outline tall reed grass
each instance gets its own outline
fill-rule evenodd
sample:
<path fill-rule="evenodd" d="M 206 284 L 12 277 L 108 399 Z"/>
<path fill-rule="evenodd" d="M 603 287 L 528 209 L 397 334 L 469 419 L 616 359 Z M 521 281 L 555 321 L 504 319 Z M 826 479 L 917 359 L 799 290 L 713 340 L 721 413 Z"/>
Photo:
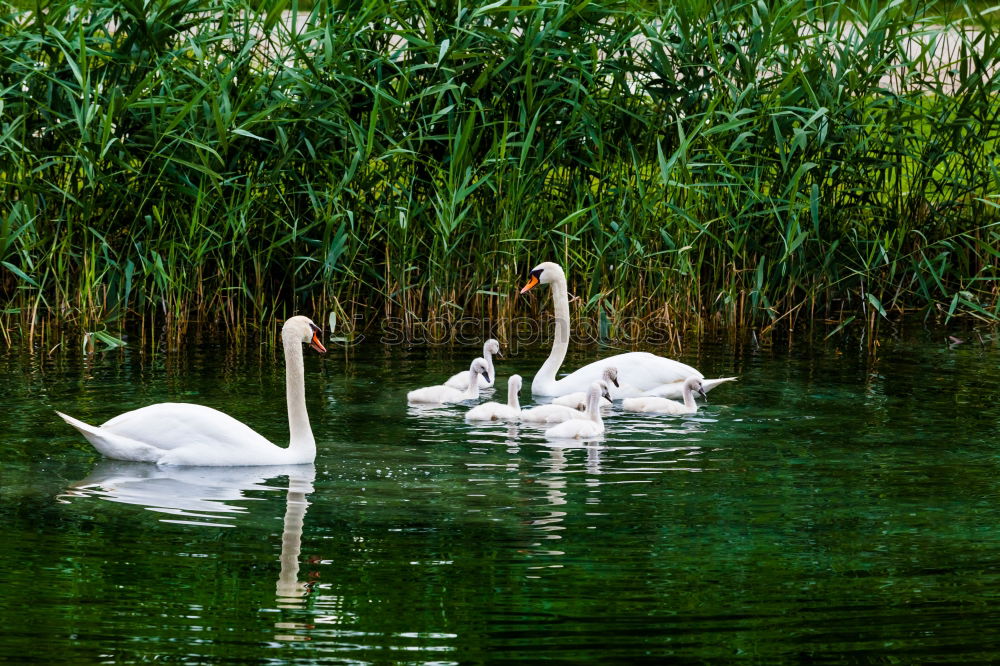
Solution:
<path fill-rule="evenodd" d="M 223 326 L 236 335 L 297 311 L 332 312 L 348 330 L 396 317 L 407 327 L 466 316 L 489 317 L 504 336 L 504 320 L 545 307 L 544 300 L 518 301 L 515 289 L 533 263 L 554 259 L 567 267 L 579 317 L 602 321 L 604 331 L 637 316 L 678 336 L 688 327 L 709 324 L 768 332 L 819 324 L 827 329 L 899 316 L 999 318 L 998 32 L 972 5 L 913 1 L 840 3 L 683 0 L 659 4 L 634 1 L 509 3 L 321 1 L 302 14 L 297 3 L 181 0 L 43 0 L 27 12 L 4 4 L 0 23 L 0 280 L 3 337 L 33 339 L 46 330 L 119 331 L 128 324 L 181 337 L 191 322 Z"/>

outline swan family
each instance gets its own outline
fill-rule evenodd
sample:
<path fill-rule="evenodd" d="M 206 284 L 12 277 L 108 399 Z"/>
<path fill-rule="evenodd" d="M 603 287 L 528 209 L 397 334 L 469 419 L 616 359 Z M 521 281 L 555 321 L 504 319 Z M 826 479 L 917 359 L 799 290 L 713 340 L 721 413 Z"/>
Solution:
<path fill-rule="evenodd" d="M 560 379 L 556 376 L 566 356 L 570 334 L 568 288 L 564 271 L 559 265 L 551 262 L 543 262 L 531 270 L 529 282 L 519 292 L 523 295 L 539 284 L 550 284 L 555 318 L 555 336 L 550 354 L 533 379 L 531 389 L 533 395 L 555 397 L 575 392 L 586 391 L 591 383 L 600 379 L 606 368 L 615 367 L 623 381 L 615 395 L 620 398 L 644 395 L 667 397 L 682 397 L 683 382 L 694 375 L 702 380 L 705 393 L 722 383 L 732 381 L 735 377 L 707 379 L 697 370 L 683 363 L 646 352 L 631 352 L 619 354 L 593 362 Z"/>
<path fill-rule="evenodd" d="M 544 424 L 546 439 L 593 439 L 605 431 L 601 410 L 620 400 L 625 411 L 672 414 L 691 414 L 697 411 L 694 393 L 704 397 L 709 390 L 736 377 L 706 379 L 699 371 L 680 362 L 645 352 L 622 353 L 590 363 L 561 378 L 556 378 L 568 351 L 569 331 L 568 289 L 565 274 L 559 264 L 543 262 L 531 270 L 529 282 L 519 291 L 523 295 L 539 284 L 550 284 L 555 314 L 555 337 L 550 354 L 530 383 L 533 396 L 553 398 L 551 403 L 522 409 L 518 400 L 523 378 L 515 374 L 508 378 L 508 403 L 489 402 L 470 408 L 464 417 L 469 421 L 515 421 Z M 300 465 L 315 462 L 316 446 L 305 403 L 303 343 L 324 354 L 319 327 L 305 316 L 293 316 L 284 323 L 281 334 L 286 370 L 286 399 L 290 444 L 278 446 L 233 417 L 209 407 L 190 403 L 159 403 L 124 413 L 96 427 L 57 411 L 58 416 L 81 433 L 98 452 L 111 459 L 154 463 L 159 465 L 226 466 Z M 497 379 L 492 356 L 500 354 L 499 341 L 490 338 L 483 346 L 483 356 L 473 359 L 467 371 L 459 372 L 441 384 L 408 391 L 406 400 L 412 404 L 456 404 L 479 399 L 481 389 L 492 387 Z"/>

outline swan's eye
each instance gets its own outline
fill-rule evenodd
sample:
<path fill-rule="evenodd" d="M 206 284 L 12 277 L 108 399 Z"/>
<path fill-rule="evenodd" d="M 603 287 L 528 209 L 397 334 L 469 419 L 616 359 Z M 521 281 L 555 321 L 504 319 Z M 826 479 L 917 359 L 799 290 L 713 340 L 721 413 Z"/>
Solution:
<path fill-rule="evenodd" d="M 530 272 L 530 276 L 537 278 L 535 279 L 540 279 L 540 277 L 544 269 L 538 269 L 534 270 Z"/>
<path fill-rule="evenodd" d="M 321 333 L 321 329 L 316 325 L 312 323 L 310 323 L 310 327 L 313 332 L 318 334 Z"/>

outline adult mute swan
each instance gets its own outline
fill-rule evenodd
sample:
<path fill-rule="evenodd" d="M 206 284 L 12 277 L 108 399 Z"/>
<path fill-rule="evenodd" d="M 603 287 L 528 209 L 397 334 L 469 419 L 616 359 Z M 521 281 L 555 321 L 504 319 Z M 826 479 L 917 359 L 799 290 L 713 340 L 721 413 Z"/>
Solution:
<path fill-rule="evenodd" d="M 467 388 L 463 391 L 446 385 L 440 385 L 424 387 L 408 392 L 407 399 L 409 403 L 441 404 L 462 402 L 468 400 L 477 399 L 479 395 L 479 384 L 476 377 L 483 374 L 489 380 L 493 379 L 489 376 L 487 362 L 482 358 L 476 358 L 472 363 L 468 372 Z"/>
<path fill-rule="evenodd" d="M 697 377 L 691 377 L 683 383 L 683 403 L 660 397 L 646 397 L 628 398 L 623 401 L 622 406 L 625 411 L 650 413 L 673 414 L 694 414 L 699 409 L 693 394 L 697 393 L 705 398 L 705 393 L 702 380 Z"/>
<path fill-rule="evenodd" d="M 280 465 L 313 463 L 316 455 L 316 447 L 306 408 L 302 343 L 308 343 L 320 353 L 327 351 L 319 339 L 320 330 L 308 317 L 296 316 L 286 320 L 281 332 L 286 364 L 286 393 L 290 440 L 288 448 L 278 447 L 239 421 L 217 410 L 201 405 L 185 403 L 159 403 L 121 414 L 98 427 L 92 426 L 60 412 L 55 413 L 79 431 L 101 454 L 113 459 L 155 463 L 163 465 L 241 466 Z"/>
<path fill-rule="evenodd" d="M 590 419 L 588 412 L 564 405 L 550 404 L 545 404 L 536 407 L 522 410 L 520 417 L 522 422 L 528 422 L 552 424 L 577 419 Z M 602 380 L 594 383 L 598 388 L 598 409 L 602 398 L 610 404 L 611 398 L 608 385 Z"/>
<path fill-rule="evenodd" d="M 685 364 L 646 352 L 631 352 L 615 355 L 589 364 L 558 380 L 556 376 L 567 352 L 570 333 L 567 283 L 564 271 L 559 265 L 552 262 L 543 262 L 531 270 L 529 282 L 519 292 L 523 294 L 539 284 L 551 284 L 555 316 L 555 336 L 551 353 L 533 379 L 531 388 L 534 395 L 549 396 L 561 396 L 578 391 L 586 391 L 591 383 L 600 379 L 605 368 L 609 366 L 617 367 L 621 377 L 626 377 L 631 388 L 623 394 L 653 392 L 662 396 L 675 385 L 679 389 L 683 381 L 692 376 L 701 378 L 706 391 L 734 378 L 706 379 L 695 369 Z"/>
<path fill-rule="evenodd" d="M 508 378 L 508 400 L 507 405 L 492 401 L 484 403 L 474 407 L 467 412 L 465 416 L 466 421 L 515 421 L 519 420 L 521 410 L 520 410 L 518 394 L 522 386 L 522 379 L 520 375 L 514 374 Z"/>
<path fill-rule="evenodd" d="M 496 378 L 495 369 L 492 358 L 494 354 L 499 355 L 499 342 L 494 339 L 488 339 L 483 346 L 483 358 L 486 362 L 490 379 L 487 380 L 482 374 L 478 376 L 479 388 L 485 388 L 493 387 Z M 446 381 L 444 385 L 463 390 L 468 388 L 469 374 L 466 370 L 455 374 Z"/>
<path fill-rule="evenodd" d="M 605 429 L 600 412 L 600 402 L 602 391 L 606 394 L 606 388 L 601 387 L 602 382 L 594 382 L 588 392 L 587 410 L 584 418 L 571 419 L 558 424 L 546 430 L 544 435 L 549 439 L 589 439 L 601 435 Z"/>
<path fill-rule="evenodd" d="M 581 410 L 585 410 L 588 396 L 586 392 L 576 392 L 557 397 L 552 400 L 551 404 L 568 406 L 574 409 Z M 602 376 L 602 380 L 607 384 L 613 384 L 617 389 L 619 386 L 617 368 L 609 366 L 604 369 Z M 600 407 L 612 406 L 612 401 L 606 398 L 600 397 Z"/>

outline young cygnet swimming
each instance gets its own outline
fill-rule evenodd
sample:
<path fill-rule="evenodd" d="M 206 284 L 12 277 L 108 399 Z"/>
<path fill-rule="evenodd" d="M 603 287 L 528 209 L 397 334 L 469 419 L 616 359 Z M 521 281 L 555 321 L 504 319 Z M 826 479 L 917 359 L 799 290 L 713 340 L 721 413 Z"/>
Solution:
<path fill-rule="evenodd" d="M 587 418 L 585 412 L 563 405 L 545 404 L 538 406 L 521 410 L 520 419 L 523 422 L 549 424 L 560 423 L 572 419 L 578 419 Z"/>
<path fill-rule="evenodd" d="M 488 369 L 490 379 L 487 380 L 482 374 L 478 376 L 479 387 L 484 388 L 493 387 L 495 379 L 495 369 L 492 358 L 494 354 L 499 355 L 499 342 L 494 339 L 488 339 L 483 346 L 483 357 L 486 362 Z M 469 374 L 466 370 L 455 374 L 446 381 L 444 385 L 463 390 L 468 388 Z"/>
<path fill-rule="evenodd" d="M 551 403 L 552 404 L 568 406 L 578 410 L 585 410 L 588 396 L 587 392 L 576 392 L 554 398 Z M 610 366 L 605 368 L 602 374 L 602 380 L 619 388 L 617 367 Z M 613 402 L 609 399 L 601 397 L 600 406 L 605 407 L 612 406 Z"/>
<path fill-rule="evenodd" d="M 491 381 L 486 361 L 482 358 L 476 358 L 472 363 L 468 372 L 467 387 L 464 391 L 449 386 L 443 385 L 424 387 L 408 392 L 407 399 L 409 403 L 421 403 L 438 404 L 462 402 L 466 400 L 477 399 L 479 395 L 479 384 L 477 380 L 480 375 L 484 376 Z"/>
<path fill-rule="evenodd" d="M 518 421 L 521 413 L 518 395 L 522 385 L 522 379 L 520 375 L 514 374 L 508 380 L 508 403 L 504 404 L 493 401 L 487 402 L 474 407 L 467 412 L 464 418 L 468 421 Z"/>
<path fill-rule="evenodd" d="M 698 406 L 694 398 L 694 392 L 705 398 L 706 397 L 702 379 L 698 377 L 690 377 L 683 383 L 683 403 L 660 397 L 646 397 L 628 398 L 624 400 L 622 405 L 624 410 L 635 412 L 672 414 L 693 414 L 697 412 Z"/>
<path fill-rule="evenodd" d="M 589 439 L 601 435 L 605 429 L 600 412 L 600 401 L 603 392 L 604 397 L 608 397 L 606 388 L 602 388 L 602 382 L 593 382 L 588 393 L 587 411 L 584 418 L 567 420 L 546 430 L 544 435 L 549 439 Z"/>
<path fill-rule="evenodd" d="M 619 397 L 645 397 L 649 396 L 673 399 L 683 399 L 683 392 L 684 382 L 675 382 L 671 384 L 662 385 L 646 391 L 638 392 L 631 390 L 631 387 L 624 387 L 616 393 Z M 706 394 L 714 388 L 723 383 L 736 381 L 738 377 L 711 378 L 709 379 L 701 378 L 703 390 Z"/>

